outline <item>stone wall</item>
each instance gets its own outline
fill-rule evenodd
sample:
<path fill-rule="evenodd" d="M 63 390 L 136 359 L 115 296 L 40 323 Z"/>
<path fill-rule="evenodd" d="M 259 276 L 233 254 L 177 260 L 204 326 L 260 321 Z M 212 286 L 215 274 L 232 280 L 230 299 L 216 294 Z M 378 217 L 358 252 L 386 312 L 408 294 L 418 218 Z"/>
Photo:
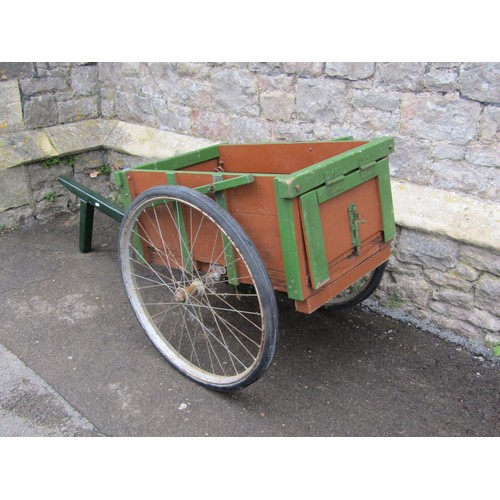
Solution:
<path fill-rule="evenodd" d="M 500 185 L 500 63 L 0 63 L 0 223 L 9 228 L 17 223 L 47 217 L 76 203 L 56 184 L 57 173 L 69 173 L 104 192 L 110 192 L 106 174 L 92 178 L 89 174 L 105 165 L 129 165 L 199 147 L 198 137 L 217 142 L 250 142 L 322 140 L 348 135 L 364 140 L 387 134 L 396 137 L 396 152 L 390 156 L 398 233 L 388 273 L 375 297 L 388 311 L 401 311 L 481 345 L 500 345 L 500 289 L 498 192 Z M 48 168 L 45 161 L 51 158 L 60 158 Z"/>
<path fill-rule="evenodd" d="M 194 63 L 98 63 L 102 116 L 154 126 L 166 130 L 226 142 L 255 142 L 309 140 L 327 140 L 334 137 L 350 135 L 364 140 L 381 135 L 393 135 L 396 139 L 395 153 L 390 157 L 393 178 L 494 200 L 498 199 L 500 184 L 500 63 L 226 63 L 222 64 Z"/>

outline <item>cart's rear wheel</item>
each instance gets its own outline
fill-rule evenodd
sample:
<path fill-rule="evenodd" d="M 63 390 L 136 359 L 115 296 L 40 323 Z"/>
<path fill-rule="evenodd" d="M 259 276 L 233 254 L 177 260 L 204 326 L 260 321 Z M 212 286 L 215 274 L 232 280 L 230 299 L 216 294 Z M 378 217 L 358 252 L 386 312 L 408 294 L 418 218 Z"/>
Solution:
<path fill-rule="evenodd" d="M 218 390 L 229 390 L 245 387 L 259 378 L 269 366 L 273 357 L 277 340 L 278 322 L 276 299 L 267 271 L 253 243 L 232 216 L 209 197 L 182 186 L 161 186 L 147 190 L 135 199 L 125 215 L 120 229 L 119 252 L 121 271 L 128 298 L 139 321 L 154 345 L 176 369 L 191 379 L 207 387 Z"/>
<path fill-rule="evenodd" d="M 353 307 L 365 300 L 374 292 L 380 283 L 388 263 L 389 262 L 385 262 L 369 273 L 358 280 L 351 286 L 329 301 L 321 308 L 324 310 L 335 311 Z"/>

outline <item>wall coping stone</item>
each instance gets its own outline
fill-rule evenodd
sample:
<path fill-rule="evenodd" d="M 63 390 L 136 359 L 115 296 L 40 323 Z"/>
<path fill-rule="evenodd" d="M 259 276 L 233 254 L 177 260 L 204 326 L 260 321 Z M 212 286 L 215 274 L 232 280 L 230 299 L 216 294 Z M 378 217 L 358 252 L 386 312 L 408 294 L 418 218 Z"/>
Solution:
<path fill-rule="evenodd" d="M 446 236 L 452 239 L 475 246 L 500 251 L 500 203 L 492 201 L 479 199 L 459 193 L 392 180 L 391 184 L 392 190 L 396 223 L 401 226 L 422 231 Z"/>
<path fill-rule="evenodd" d="M 0 171 L 15 166 L 47 159 L 52 157 L 79 153 L 90 150 L 104 148 L 132 155 L 155 159 L 165 158 L 218 143 L 204 139 L 161 130 L 152 127 L 124 122 L 118 120 L 93 119 L 84 121 L 66 124 L 35 130 L 0 134 Z M 441 235 L 471 245 L 500 251 L 500 203 L 480 199 L 449 191 L 392 180 L 395 218 L 398 225 L 408 228 Z"/>

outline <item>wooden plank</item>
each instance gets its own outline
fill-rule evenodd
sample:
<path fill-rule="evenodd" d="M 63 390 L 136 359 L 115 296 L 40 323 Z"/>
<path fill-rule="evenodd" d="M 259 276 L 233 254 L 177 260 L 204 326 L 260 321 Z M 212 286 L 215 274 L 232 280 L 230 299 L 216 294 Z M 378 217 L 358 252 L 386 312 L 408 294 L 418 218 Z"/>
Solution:
<path fill-rule="evenodd" d="M 309 314 L 313 312 L 344 290 L 390 258 L 390 245 L 384 244 L 380 249 L 357 266 L 337 279 L 332 281 L 326 286 L 322 288 L 302 301 L 296 301 L 296 310 L 300 312 Z"/>
<path fill-rule="evenodd" d="M 351 150 L 330 158 L 286 176 L 280 176 L 277 188 L 277 193 L 284 198 L 293 198 L 299 196 L 340 176 L 345 175 L 362 166 L 381 159 L 387 157 L 394 147 L 394 139 L 390 137 L 384 137 L 375 140 Z M 341 141 L 336 144 L 346 144 Z"/>

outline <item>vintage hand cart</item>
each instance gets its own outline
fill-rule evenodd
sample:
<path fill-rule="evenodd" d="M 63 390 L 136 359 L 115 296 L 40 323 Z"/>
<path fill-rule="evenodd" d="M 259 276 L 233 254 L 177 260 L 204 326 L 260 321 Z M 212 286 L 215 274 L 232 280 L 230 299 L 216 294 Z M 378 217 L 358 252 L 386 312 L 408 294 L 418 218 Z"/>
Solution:
<path fill-rule="evenodd" d="M 395 233 L 388 158 L 394 147 L 394 139 L 386 137 L 367 142 L 344 138 L 326 142 L 279 143 L 212 146 L 179 156 L 116 172 L 115 176 L 126 210 L 68 178 L 61 177 L 60 181 L 81 198 L 80 249 L 85 252 L 91 249 L 93 210 L 97 208 L 120 221 L 119 260 L 126 292 L 139 322 L 156 347 L 175 368 L 198 383 L 216 390 L 230 390 L 246 386 L 258 379 L 269 366 L 274 355 L 278 333 L 278 315 L 275 291 L 283 292 L 295 301 L 298 312 L 310 313 L 323 306 L 334 310 L 355 305 L 368 297 L 378 285 L 390 255 L 390 242 Z"/>

